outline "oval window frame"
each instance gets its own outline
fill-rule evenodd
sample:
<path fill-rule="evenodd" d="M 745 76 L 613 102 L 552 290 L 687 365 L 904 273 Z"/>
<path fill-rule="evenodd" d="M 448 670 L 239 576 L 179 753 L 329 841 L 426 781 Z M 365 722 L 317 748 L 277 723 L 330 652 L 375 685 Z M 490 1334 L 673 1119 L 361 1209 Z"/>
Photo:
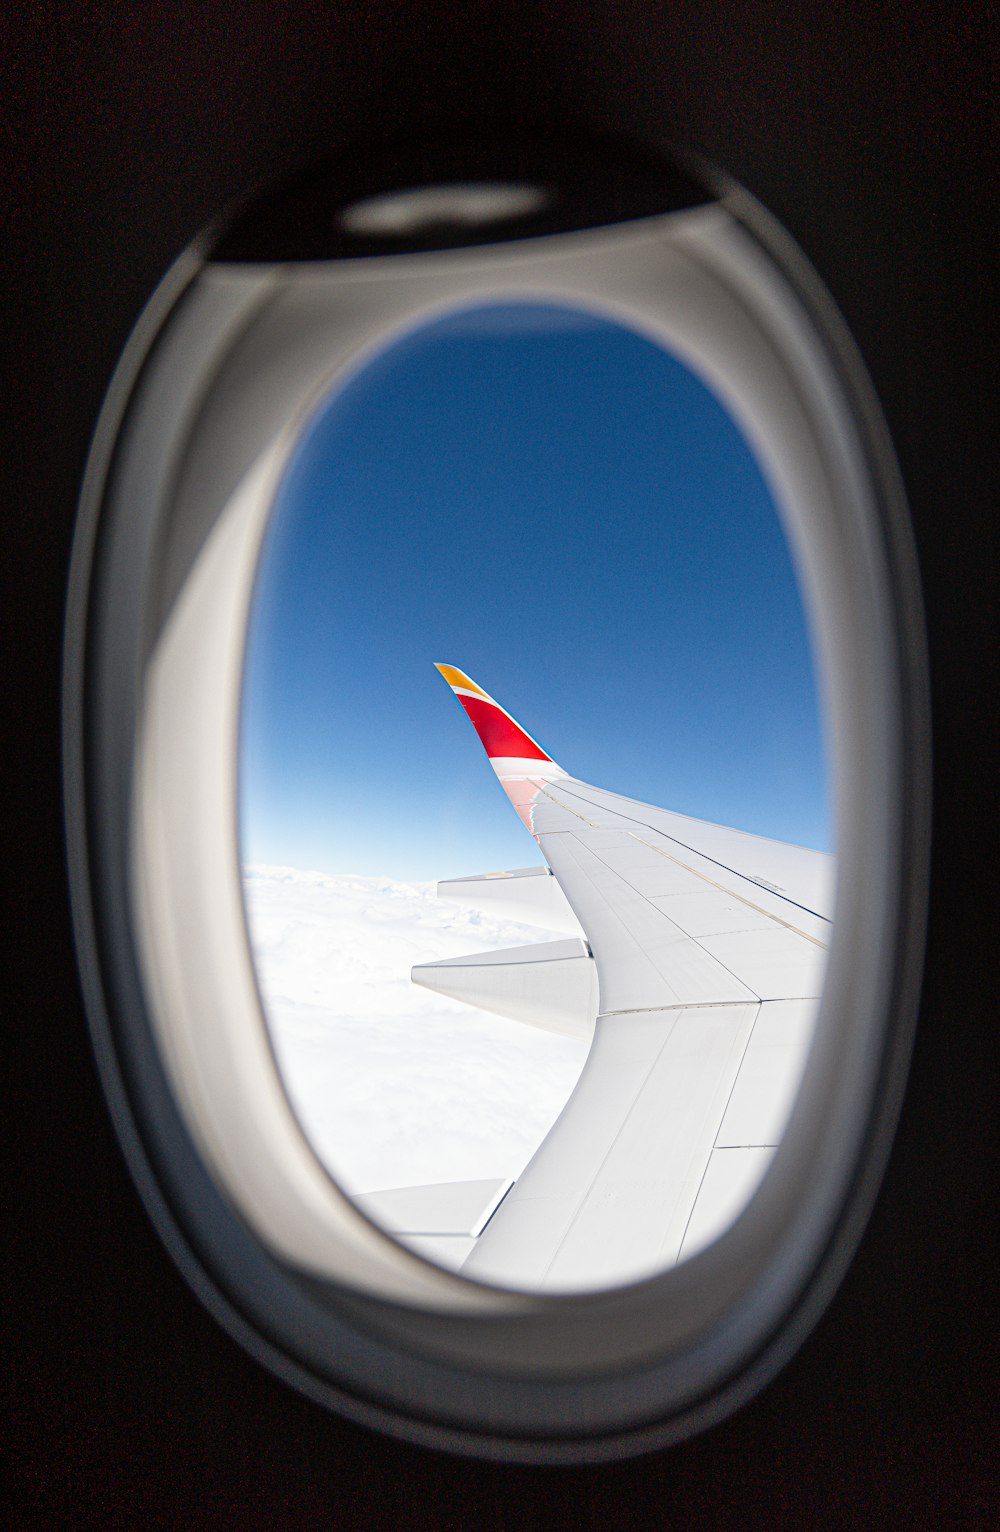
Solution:
<path fill-rule="evenodd" d="M 842 321 L 799 252 L 745 191 L 717 180 L 715 198 L 610 222 L 597 218 L 510 242 L 315 262 L 216 264 L 197 246 L 168 274 L 129 341 L 101 415 L 82 493 L 67 615 L 65 701 L 67 835 L 77 948 L 102 1084 L 132 1173 L 167 1248 L 201 1298 L 236 1339 L 280 1376 L 345 1414 L 407 1437 L 481 1455 L 537 1461 L 590 1461 L 685 1437 L 736 1406 L 772 1375 L 817 1320 L 852 1255 L 877 1189 L 905 1083 L 920 976 L 929 838 L 929 736 L 922 610 L 902 487 L 876 400 Z M 211 539 L 184 508 L 184 482 L 214 473 L 212 527 L 242 476 L 239 437 L 270 406 L 273 459 L 261 472 L 272 486 L 301 425 L 338 376 L 327 367 L 289 394 L 288 337 L 313 346 L 308 298 L 324 288 L 340 325 L 341 372 L 411 324 L 482 298 L 537 296 L 591 305 L 664 343 L 688 325 L 688 353 L 759 452 L 767 443 L 718 357 L 741 327 L 784 377 L 829 485 L 827 517 L 790 528 L 830 699 L 840 860 L 834 939 L 815 1047 L 785 1141 L 751 1204 L 717 1244 L 660 1277 L 611 1292 L 548 1299 L 498 1292 L 429 1268 L 358 1217 L 346 1242 L 356 1255 L 320 1275 L 260 1223 L 190 1092 L 172 1049 L 170 975 L 158 965 L 188 867 L 176 869 L 158 898 L 142 824 L 157 807 L 176 712 L 148 727 L 151 645 Z M 798 1154 L 825 1170 L 796 1193 Z M 680 275 L 667 284 L 662 254 L 668 246 Z M 794 519 L 795 493 L 775 496 Z M 286 340 L 269 339 L 268 313 Z"/>

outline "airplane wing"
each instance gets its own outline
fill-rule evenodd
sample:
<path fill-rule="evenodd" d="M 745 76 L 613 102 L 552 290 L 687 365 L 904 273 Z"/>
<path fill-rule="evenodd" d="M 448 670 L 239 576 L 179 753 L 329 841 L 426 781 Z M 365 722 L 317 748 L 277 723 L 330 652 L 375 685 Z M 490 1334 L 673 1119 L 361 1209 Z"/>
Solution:
<path fill-rule="evenodd" d="M 592 1040 L 586 1065 L 568 1103 L 527 1167 L 472 1241 L 462 1271 L 485 1280 L 545 1290 L 590 1289 L 641 1278 L 695 1252 L 726 1228 L 756 1186 L 783 1132 L 804 1066 L 823 980 L 831 922 L 835 866 L 833 857 L 657 808 L 584 783 L 566 773 L 494 699 L 456 667 L 437 666 L 468 715 L 502 786 L 548 865 L 440 883 L 439 894 L 473 901 L 563 933 L 563 940 L 414 967 L 413 981 L 509 1017 Z"/>
<path fill-rule="evenodd" d="M 452 1269 L 459 1269 L 513 1185 L 509 1178 L 411 1186 L 354 1194 L 352 1201 L 365 1215 L 400 1242 L 428 1259 Z"/>

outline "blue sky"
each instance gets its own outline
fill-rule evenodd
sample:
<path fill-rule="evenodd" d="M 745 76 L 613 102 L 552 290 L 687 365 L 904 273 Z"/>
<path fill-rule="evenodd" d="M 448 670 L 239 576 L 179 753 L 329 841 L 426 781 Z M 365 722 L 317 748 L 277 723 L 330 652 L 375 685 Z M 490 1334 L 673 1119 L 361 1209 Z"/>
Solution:
<path fill-rule="evenodd" d="M 531 864 L 540 857 L 499 787 L 464 714 L 433 667 L 435 660 L 457 665 L 497 698 L 570 774 L 654 804 L 805 845 L 833 850 L 824 747 L 806 626 L 785 539 L 765 483 L 745 442 L 717 400 L 685 366 L 650 341 L 594 315 L 542 304 L 470 309 L 426 325 L 383 350 L 325 401 L 306 430 L 280 487 L 259 571 L 245 672 L 241 764 L 241 830 L 244 861 L 426 880 Z"/>

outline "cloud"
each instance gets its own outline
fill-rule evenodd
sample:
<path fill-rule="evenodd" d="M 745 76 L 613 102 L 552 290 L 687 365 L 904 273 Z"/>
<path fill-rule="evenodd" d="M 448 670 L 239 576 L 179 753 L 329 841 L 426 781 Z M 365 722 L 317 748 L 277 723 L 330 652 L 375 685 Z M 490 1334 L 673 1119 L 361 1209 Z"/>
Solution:
<path fill-rule="evenodd" d="M 547 932 L 437 899 L 433 883 L 408 884 L 377 877 L 326 874 L 284 867 L 250 866 L 244 869 L 244 891 L 255 960 L 279 1066 L 292 1104 L 319 1157 L 349 1193 L 442 1181 L 516 1177 L 548 1131 L 575 1084 L 586 1057 L 585 1045 L 482 1012 L 411 984 L 410 967 L 419 962 L 546 940 Z"/>

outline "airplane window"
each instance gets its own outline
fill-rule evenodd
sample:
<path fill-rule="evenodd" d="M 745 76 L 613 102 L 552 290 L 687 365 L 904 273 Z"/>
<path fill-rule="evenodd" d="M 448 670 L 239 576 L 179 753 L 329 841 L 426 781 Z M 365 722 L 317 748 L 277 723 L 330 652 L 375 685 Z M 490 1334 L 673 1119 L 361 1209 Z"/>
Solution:
<path fill-rule="evenodd" d="M 593 1460 L 688 1436 L 760 1389 L 814 1324 L 856 1248 L 881 1176 L 905 1079 L 921 961 L 929 818 L 926 687 L 919 591 L 903 494 L 876 400 L 843 323 L 800 254 L 746 192 L 718 175 L 606 145 L 511 140 L 398 147 L 388 159 L 318 169 L 261 196 L 183 255 L 149 303 L 109 387 L 83 487 L 67 614 L 64 738 L 68 860 L 81 979 L 110 1115 L 149 1215 L 183 1274 L 222 1325 L 265 1366 L 328 1407 L 397 1434 L 499 1459 Z"/>
<path fill-rule="evenodd" d="M 241 853 L 254 959 L 281 1076 L 315 1152 L 363 1211 L 418 1252 L 482 1280 L 545 1290 L 584 1290 L 639 1279 L 693 1254 L 730 1224 L 750 1198 L 782 1136 L 811 1041 L 832 925 L 834 864 L 824 740 L 808 628 L 787 541 L 766 480 L 737 424 L 695 372 L 652 340 L 591 310 L 524 302 L 466 308 L 432 320 L 377 351 L 324 401 L 304 429 L 278 487 L 257 573 L 242 690 Z M 484 717 L 480 680 L 559 758 L 493 768 L 474 732 Z M 545 1218 L 520 1231 L 541 1182 L 550 1182 Z M 460 656 L 476 680 L 431 662 Z M 610 1089 L 638 1049 L 634 1081 Z M 599 888 L 607 919 L 590 909 Z"/>

